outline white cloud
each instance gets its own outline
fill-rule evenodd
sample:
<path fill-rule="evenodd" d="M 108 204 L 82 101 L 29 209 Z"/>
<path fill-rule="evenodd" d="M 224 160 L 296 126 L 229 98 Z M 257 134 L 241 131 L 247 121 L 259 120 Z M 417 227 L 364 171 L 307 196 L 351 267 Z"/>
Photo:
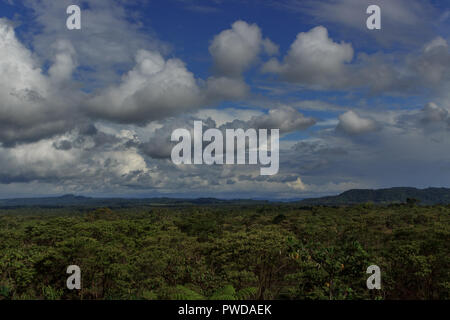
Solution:
<path fill-rule="evenodd" d="M 424 116 L 423 120 L 427 122 L 437 122 L 447 120 L 448 116 L 448 111 L 442 108 L 441 108 L 434 103 L 430 102 L 425 106 L 423 110 Z"/>
<path fill-rule="evenodd" d="M 207 79 L 206 84 L 205 93 L 207 102 L 212 102 L 222 100 L 234 100 L 242 98 L 246 96 L 250 90 L 249 86 L 240 78 L 233 78 L 222 76 L 218 77 L 211 77 Z"/>
<path fill-rule="evenodd" d="M 438 88 L 443 86 L 447 83 L 450 83 L 450 53 L 447 41 L 441 37 L 438 37 L 425 44 L 423 52 L 420 56 L 416 57 L 410 62 L 411 68 L 415 72 L 415 76 L 424 84 L 433 88 Z"/>
<path fill-rule="evenodd" d="M 429 1 L 417 0 L 341 0 L 337 1 L 333 0 L 324 0 L 320 1 L 310 0 L 285 0 L 283 5 L 292 10 L 297 10 L 304 14 L 306 13 L 312 16 L 315 22 L 326 24 L 328 26 L 335 26 L 334 30 L 347 38 L 353 37 L 361 41 L 362 36 L 370 40 L 375 39 L 374 46 L 391 46 L 401 44 L 408 45 L 421 43 L 425 39 L 429 38 L 433 33 L 432 27 L 439 18 L 439 11 L 432 7 Z M 380 32 L 374 32 L 366 28 L 366 20 L 368 17 L 366 10 L 369 5 L 378 5 L 381 9 L 381 28 Z"/>
<path fill-rule="evenodd" d="M 342 131 L 349 134 L 359 134 L 368 132 L 373 131 L 377 128 L 375 121 L 371 119 L 361 117 L 353 111 L 350 110 L 343 114 L 339 116 L 339 122 L 336 128 L 338 131 Z"/>
<path fill-rule="evenodd" d="M 269 110 L 270 113 L 254 117 L 248 122 L 250 127 L 258 128 L 273 129 L 271 128 L 280 129 L 280 133 L 286 133 L 300 130 L 304 130 L 311 126 L 317 122 L 312 118 L 306 117 L 295 109 L 289 106 L 283 106 L 278 108 Z"/>
<path fill-rule="evenodd" d="M 247 109 L 227 108 L 222 110 L 216 109 L 206 109 L 200 110 L 195 113 L 195 117 L 198 117 L 199 119 L 206 120 L 210 118 L 215 121 L 218 127 L 222 126 L 228 122 L 231 122 L 236 119 L 239 119 L 243 121 L 249 121 L 253 117 L 259 116 L 263 114 L 261 111 L 257 110 Z"/>
<path fill-rule="evenodd" d="M 352 44 L 332 40 L 323 26 L 299 34 L 284 58 L 270 60 L 262 69 L 292 83 L 261 82 L 266 86 L 245 101 L 253 109 L 213 108 L 216 103 L 247 98 L 251 88 L 243 80 L 243 73 L 257 63 L 263 54 L 276 55 L 279 47 L 263 36 L 258 25 L 239 21 L 215 37 L 210 44 L 216 74 L 203 80 L 196 77 L 181 60 L 167 57 L 163 44 L 130 21 L 128 13 L 119 4 L 104 0 L 92 1 L 83 13 L 83 32 L 69 32 L 63 28 L 65 7 L 68 1 L 29 0 L 40 26 L 35 33 L 24 38 L 31 40 L 33 52 L 19 42 L 12 27 L 4 20 L 0 21 L 0 192 L 4 195 L 7 190 L 51 190 L 55 192 L 112 193 L 119 194 L 143 192 L 180 193 L 191 195 L 291 197 L 346 190 L 351 187 L 402 184 L 411 185 L 447 183 L 449 176 L 448 131 L 450 127 L 450 54 L 447 40 L 439 36 L 419 45 L 416 51 L 359 53 L 355 59 Z M 281 139 L 280 174 L 270 179 L 260 179 L 258 166 L 174 166 L 168 159 L 172 146 L 168 138 L 175 127 L 191 128 L 194 119 L 201 118 L 207 127 L 278 128 L 284 133 L 304 130 L 315 124 L 315 120 L 302 114 L 299 110 L 311 110 L 315 117 L 319 112 L 327 112 L 317 130 L 309 130 L 306 134 L 315 138 L 299 141 Z M 307 88 L 352 90 L 363 87 L 376 94 L 390 92 L 420 94 L 427 90 L 429 104 L 422 109 L 395 110 L 379 105 L 386 102 L 380 94 L 374 97 L 374 110 L 362 106 L 357 113 L 330 102 L 358 105 L 359 94 L 351 93 L 343 97 L 325 94 L 328 102 L 311 99 L 295 102 L 301 84 Z M 409 11 L 400 16 L 403 25 L 416 16 Z M 269 98 L 268 91 L 284 97 L 276 103 Z M 84 107 L 88 117 L 80 116 L 79 105 Z M 78 83 L 89 89 L 89 95 L 80 89 Z M 346 9 L 356 1 L 345 0 Z M 342 113 L 338 120 L 333 119 L 335 113 Z M 376 134 L 364 134 L 376 130 Z"/>
<path fill-rule="evenodd" d="M 160 53 L 140 50 L 136 58 L 136 66 L 124 76 L 121 84 L 108 88 L 88 102 L 87 109 L 93 115 L 118 122 L 131 123 L 142 123 L 152 120 L 156 120 L 197 107 L 203 102 L 201 93 L 193 74 L 186 69 L 182 61 L 175 59 L 164 60 Z"/>
<path fill-rule="evenodd" d="M 63 132 L 72 126 L 75 116 L 67 117 L 73 103 L 74 93 L 68 93 L 64 96 L 65 91 L 61 89 L 59 81 L 69 78 L 75 64 L 70 56 L 70 47 L 60 43 L 55 52 L 54 63 L 50 67 L 50 76 L 46 76 L 33 58 L 32 53 L 17 40 L 14 30 L 6 20 L 0 20 L 0 142 L 7 145 L 25 141 L 35 141 L 57 133 Z"/>
<path fill-rule="evenodd" d="M 296 181 L 292 182 L 287 182 L 287 185 L 291 188 L 295 190 L 305 191 L 307 188 L 307 187 L 302 181 L 300 177 L 298 177 Z"/>
<path fill-rule="evenodd" d="M 443 47 L 448 47 L 448 42 L 443 38 L 439 36 L 428 42 L 424 47 L 424 51 L 425 53 L 430 51 L 436 48 Z"/>
<path fill-rule="evenodd" d="M 283 79 L 294 82 L 316 85 L 328 84 L 333 81 L 337 81 L 343 74 L 345 65 L 353 60 L 353 49 L 351 45 L 347 43 L 337 43 L 328 37 L 328 30 L 321 26 L 314 28 L 307 32 L 303 32 L 298 34 L 287 55 L 281 63 L 276 59 L 272 59 L 263 66 L 263 71 L 279 74 Z"/>
<path fill-rule="evenodd" d="M 133 134 L 124 130 L 114 136 L 109 136 L 109 143 L 101 143 L 100 139 L 105 138 L 105 134 L 100 132 L 93 136 L 84 136 L 75 131 L 59 136 L 38 141 L 33 143 L 23 144 L 8 148 L 0 148 L 0 160 L 2 164 L 0 171 L 0 182 L 9 184 L 14 183 L 29 183 L 35 181 L 41 183 L 51 182 L 56 186 L 64 186 L 66 192 L 71 185 L 87 192 L 98 190 L 104 191 L 110 187 L 115 187 L 134 183 L 140 178 L 144 177 L 151 178 L 152 174 L 144 158 L 135 146 L 126 146 L 129 142 L 134 140 Z"/>
<path fill-rule="evenodd" d="M 161 51 L 167 54 L 169 46 L 156 38 L 152 30 L 143 27 L 139 20 L 123 5 L 125 1 L 94 0 L 84 1 L 82 6 L 81 31 L 68 30 L 65 26 L 67 17 L 66 8 L 74 3 L 70 0 L 25 0 L 24 4 L 33 10 L 33 32 L 30 36 L 35 52 L 44 59 L 53 60 L 53 44 L 59 40 L 63 40 L 71 43 L 76 53 L 79 63 L 82 68 L 78 70 L 80 78 L 87 82 L 87 88 L 91 88 L 92 84 L 96 86 L 101 86 L 105 83 L 113 83 L 119 79 L 121 75 L 116 71 L 129 68 L 133 64 L 136 52 L 141 49 Z"/>
<path fill-rule="evenodd" d="M 421 51 L 414 51 L 406 54 L 398 52 L 387 53 L 380 51 L 369 54 L 361 52 L 353 60 L 354 52 L 351 44 L 342 42 L 338 43 L 329 38 L 327 29 L 320 26 L 298 35 L 282 62 L 275 58 L 271 59 L 263 65 L 262 72 L 279 75 L 280 80 L 312 89 L 327 90 L 332 89 L 344 90 L 367 89 L 374 94 L 424 94 L 428 90 L 442 95 L 442 92 L 446 92 L 450 83 L 450 54 L 447 41 L 441 37 L 437 37 L 425 44 Z"/>
<path fill-rule="evenodd" d="M 240 79 L 234 79 L 223 77 L 210 77 L 202 87 L 198 84 L 202 82 L 196 79 L 192 73 L 187 70 L 183 62 L 178 59 L 171 59 L 165 60 L 159 52 L 140 50 L 137 54 L 135 67 L 123 76 L 122 82 L 117 86 L 112 86 L 103 90 L 86 103 L 86 111 L 94 116 L 116 122 L 141 124 L 198 109 L 207 105 L 216 103 L 223 99 L 237 99 L 246 95 L 248 89 L 246 84 Z"/>
<path fill-rule="evenodd" d="M 67 80 L 71 80 L 72 74 L 77 66 L 75 59 L 76 52 L 71 43 L 66 40 L 59 40 L 54 43 L 53 48 L 55 52 L 53 59 L 53 64 L 48 71 L 48 73 L 52 81 L 57 84 Z"/>
<path fill-rule="evenodd" d="M 263 39 L 260 28 L 255 24 L 249 24 L 244 21 L 237 21 L 232 24 L 232 28 L 223 31 L 219 34 L 215 36 L 209 48 L 209 50 L 214 60 L 214 68 L 218 74 L 233 77 L 239 76 L 255 62 L 263 48 L 270 55 L 278 53 L 278 47 L 268 39 Z"/>

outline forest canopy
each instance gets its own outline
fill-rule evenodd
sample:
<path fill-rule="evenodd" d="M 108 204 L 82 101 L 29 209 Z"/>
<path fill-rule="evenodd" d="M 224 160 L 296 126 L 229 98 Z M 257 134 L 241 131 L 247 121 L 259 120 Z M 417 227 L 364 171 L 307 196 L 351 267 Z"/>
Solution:
<path fill-rule="evenodd" d="M 341 207 L 303 206 L 299 204 L 250 204 L 208 205 L 104 207 L 90 208 L 78 206 L 55 208 L 26 207 L 2 209 L 0 213 L 0 299 L 282 299 L 450 299 L 450 252 L 448 244 L 450 239 L 450 205 L 420 206 L 413 203 L 399 205 L 379 206 L 371 204 Z M 68 290 L 66 286 L 68 265 L 79 265 L 82 276 L 82 290 Z M 368 290 L 366 268 L 371 265 L 378 265 L 381 269 L 381 290 Z"/>

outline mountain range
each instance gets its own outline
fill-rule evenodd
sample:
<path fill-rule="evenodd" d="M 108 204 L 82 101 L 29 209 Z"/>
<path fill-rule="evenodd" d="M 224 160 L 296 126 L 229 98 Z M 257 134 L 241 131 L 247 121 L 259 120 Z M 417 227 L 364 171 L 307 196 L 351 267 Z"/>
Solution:
<path fill-rule="evenodd" d="M 241 205 L 250 204 L 268 204 L 268 200 L 235 199 L 229 200 L 210 198 L 184 199 L 182 198 L 95 198 L 68 194 L 57 197 L 33 198 L 0 199 L 0 208 L 19 207 L 31 207 L 35 206 L 42 207 L 90 206 L 89 207 L 103 206 L 124 207 L 144 205 L 167 206 L 198 205 L 208 205 L 237 204 Z M 354 189 L 346 191 L 338 195 L 315 198 L 310 198 L 301 200 L 287 201 L 291 203 L 298 203 L 304 205 L 327 205 L 331 206 L 342 205 L 353 205 L 365 203 L 384 204 L 398 204 L 410 201 L 424 205 L 445 204 L 450 204 L 450 188 L 432 188 L 420 189 L 408 187 L 396 187 L 384 189 Z"/>
<path fill-rule="evenodd" d="M 329 196 L 318 198 L 303 199 L 299 203 L 310 205 L 349 205 L 365 203 L 383 204 L 406 203 L 409 199 L 413 202 L 418 200 L 418 203 L 423 205 L 446 204 L 450 204 L 450 188 L 432 188 L 420 189 L 408 187 L 396 187 L 392 188 L 380 189 L 375 190 L 371 189 L 352 189 L 335 196 Z"/>

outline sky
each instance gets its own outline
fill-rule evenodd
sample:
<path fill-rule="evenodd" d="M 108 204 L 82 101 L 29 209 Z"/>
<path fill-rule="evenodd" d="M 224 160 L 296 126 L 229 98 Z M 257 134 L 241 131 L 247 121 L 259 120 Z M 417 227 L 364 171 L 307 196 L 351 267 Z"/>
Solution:
<path fill-rule="evenodd" d="M 108 1 L 0 0 L 0 198 L 74 194 L 109 197 L 190 197 L 293 199 L 336 194 L 353 188 L 418 187 L 450 187 L 450 6 L 448 1 L 414 0 L 250 0 L 242 1 L 226 0 Z M 179 127 L 191 130 L 195 120 L 201 120 L 206 128 L 280 129 L 279 173 L 269 176 L 260 176 L 260 165 L 175 165 L 171 160 L 171 133 Z M 66 29 L 67 7 L 73 3 L 81 7 L 81 30 Z M 378 5 L 381 10 L 381 30 L 369 30 L 366 25 L 368 5 Z"/>

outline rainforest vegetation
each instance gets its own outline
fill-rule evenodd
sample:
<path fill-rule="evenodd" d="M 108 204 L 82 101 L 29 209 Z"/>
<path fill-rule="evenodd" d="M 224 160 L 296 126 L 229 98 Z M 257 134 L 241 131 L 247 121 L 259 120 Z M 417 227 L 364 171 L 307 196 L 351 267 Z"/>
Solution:
<path fill-rule="evenodd" d="M 411 201 L 407 204 L 377 206 L 372 204 L 337 207 L 311 206 L 291 204 L 149 205 L 98 207 L 75 206 L 61 207 L 13 207 L 0 209 L 0 299 L 308 299 L 450 299 L 450 205 L 419 206 Z M 82 290 L 69 290 L 66 286 L 68 265 L 80 266 L 82 277 Z M 368 290 L 366 268 L 371 265 L 378 265 L 381 269 L 381 290 Z"/>

